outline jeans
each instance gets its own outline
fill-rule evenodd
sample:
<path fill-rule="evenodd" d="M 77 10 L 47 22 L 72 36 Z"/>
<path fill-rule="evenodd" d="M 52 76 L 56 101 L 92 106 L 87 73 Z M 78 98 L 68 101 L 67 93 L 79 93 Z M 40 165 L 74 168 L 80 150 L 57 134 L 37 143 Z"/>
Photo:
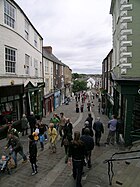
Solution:
<path fill-rule="evenodd" d="M 114 144 L 115 140 L 115 135 L 116 131 L 113 131 L 109 130 L 109 133 L 107 139 L 107 143 L 110 143 L 111 141 L 111 144 Z"/>
<path fill-rule="evenodd" d="M 81 160 L 74 160 L 73 158 L 73 176 L 75 180 L 76 178 L 76 187 L 82 187 L 81 181 L 82 177 L 83 167 L 83 160 L 79 161 Z"/>
<path fill-rule="evenodd" d="M 17 154 L 18 152 L 22 157 L 24 161 L 28 159 L 27 158 L 23 151 L 23 149 L 22 149 L 20 150 L 17 152 L 18 151 L 13 151 L 12 154 L 13 158 L 15 162 L 15 166 L 17 166 Z"/>

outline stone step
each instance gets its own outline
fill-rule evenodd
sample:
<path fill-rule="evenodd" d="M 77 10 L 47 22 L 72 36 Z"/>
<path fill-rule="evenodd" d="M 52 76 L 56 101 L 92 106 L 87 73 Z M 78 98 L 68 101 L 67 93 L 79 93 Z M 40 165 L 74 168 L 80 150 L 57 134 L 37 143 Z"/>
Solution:
<path fill-rule="evenodd" d="M 124 162 L 119 166 L 120 168 L 121 169 L 117 168 L 118 169 L 119 169 L 115 175 L 113 179 L 113 183 L 112 183 L 114 187 L 122 186 L 123 187 L 136 187 L 140 186 L 139 184 L 138 186 L 138 180 L 140 183 L 140 172 L 139 174 L 140 168 L 140 164 L 138 160 L 134 160 L 133 162 L 132 160 L 128 166 L 127 163 L 125 167 L 125 162 Z M 128 162 L 129 164 L 129 161 Z"/>

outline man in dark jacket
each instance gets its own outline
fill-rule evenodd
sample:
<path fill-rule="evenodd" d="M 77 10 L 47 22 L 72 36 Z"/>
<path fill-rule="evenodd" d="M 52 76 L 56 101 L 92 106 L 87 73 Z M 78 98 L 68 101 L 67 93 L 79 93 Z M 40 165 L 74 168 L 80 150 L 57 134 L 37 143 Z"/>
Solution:
<path fill-rule="evenodd" d="M 87 158 L 88 168 L 91 168 L 91 154 L 94 147 L 94 142 L 93 137 L 90 136 L 90 132 L 89 128 L 85 128 L 84 132 L 84 136 L 83 134 L 80 139 L 82 139 L 80 140 L 84 142 L 87 153 Z"/>
<path fill-rule="evenodd" d="M 100 121 L 100 117 L 97 117 L 97 121 L 93 124 L 93 128 L 95 131 L 95 143 L 97 146 L 101 146 L 100 145 L 101 134 L 104 133 L 104 129 L 103 125 Z"/>
<path fill-rule="evenodd" d="M 93 119 L 91 115 L 91 113 L 89 113 L 88 116 L 85 121 L 88 121 L 89 123 L 89 127 L 92 128 Z"/>
<path fill-rule="evenodd" d="M 32 134 L 35 130 L 36 120 L 35 116 L 33 112 L 31 112 L 29 118 L 28 116 L 28 121 L 30 126 L 31 132 L 31 136 Z"/>
<path fill-rule="evenodd" d="M 37 168 L 37 163 L 36 165 L 37 158 L 36 160 L 37 154 L 37 146 L 35 142 L 34 137 L 33 135 L 30 135 L 28 136 L 29 140 L 29 155 L 30 161 L 32 168 L 32 175 L 34 175 L 38 173 Z"/>
<path fill-rule="evenodd" d="M 20 141 L 19 138 L 12 134 L 9 134 L 8 137 L 8 142 L 6 146 L 6 149 L 9 148 L 11 149 L 11 153 L 13 156 L 13 158 L 15 162 L 15 167 L 17 167 L 17 153 L 18 153 L 22 156 L 23 160 L 23 163 L 27 161 L 27 158 L 23 151 L 23 146 L 22 146 Z"/>
<path fill-rule="evenodd" d="M 90 133 L 89 134 L 92 138 L 94 134 L 92 128 L 91 129 L 88 121 L 85 121 L 84 128 L 83 126 L 81 134 L 84 135 L 85 133 L 85 129 L 88 128 L 89 128 Z"/>

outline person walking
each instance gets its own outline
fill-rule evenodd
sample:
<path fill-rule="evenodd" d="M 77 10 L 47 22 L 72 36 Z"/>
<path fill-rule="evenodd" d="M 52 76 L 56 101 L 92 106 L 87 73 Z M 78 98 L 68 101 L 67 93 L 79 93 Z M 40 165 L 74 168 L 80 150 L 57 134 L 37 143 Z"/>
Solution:
<path fill-rule="evenodd" d="M 22 134 L 22 136 L 24 136 L 24 132 L 25 132 L 27 136 L 28 134 L 28 119 L 27 119 L 25 114 L 23 114 L 21 120 Z"/>
<path fill-rule="evenodd" d="M 94 147 L 94 141 L 93 137 L 90 136 L 90 129 L 89 128 L 85 128 L 84 132 L 84 136 L 83 134 L 80 139 L 85 143 L 85 146 L 87 154 L 86 161 L 87 159 L 88 168 L 91 168 L 92 164 L 91 166 L 91 154 Z"/>
<path fill-rule="evenodd" d="M 88 128 L 90 132 L 89 133 L 89 134 L 92 138 L 94 135 L 92 128 L 90 126 L 88 121 L 85 121 L 84 128 L 83 126 L 81 134 L 84 135 L 85 135 L 85 129 Z"/>
<path fill-rule="evenodd" d="M 40 120 L 39 127 L 39 139 L 41 147 L 41 151 L 45 150 L 44 149 L 44 143 L 45 139 L 44 134 L 46 129 L 44 125 L 43 125 L 41 121 Z"/>
<path fill-rule="evenodd" d="M 55 127 L 57 131 L 59 127 L 59 125 L 60 119 L 57 114 L 58 113 L 54 113 L 53 116 L 53 118 L 51 118 L 50 123 L 53 123 L 54 125 L 54 129 Z"/>
<path fill-rule="evenodd" d="M 88 116 L 85 121 L 88 121 L 89 123 L 90 128 L 92 128 L 92 127 L 93 123 L 92 125 L 93 121 L 93 116 L 92 118 L 91 113 L 89 113 Z"/>
<path fill-rule="evenodd" d="M 107 144 L 111 143 L 113 146 L 115 142 L 115 137 L 117 125 L 117 116 L 115 115 L 112 116 L 113 119 L 108 122 L 109 133 L 108 134 L 107 140 L 105 144 Z"/>
<path fill-rule="evenodd" d="M 8 135 L 8 142 L 5 148 L 5 149 L 10 148 L 11 149 L 11 153 L 15 162 L 15 167 L 17 167 L 17 153 L 18 153 L 22 156 L 23 160 L 23 162 L 24 164 L 27 160 L 27 158 L 23 151 L 23 147 L 18 137 L 17 137 L 11 133 L 11 134 Z"/>
<path fill-rule="evenodd" d="M 116 143 L 119 144 L 123 144 L 124 142 L 124 122 L 121 117 L 118 117 L 117 120 L 116 134 Z"/>
<path fill-rule="evenodd" d="M 80 140 L 80 133 L 81 132 L 78 131 L 74 132 L 74 139 L 71 143 L 69 149 L 68 158 L 69 156 L 68 163 L 69 165 L 73 165 L 73 177 L 75 181 L 76 179 L 76 187 L 82 187 L 81 181 L 82 177 L 83 168 L 84 164 L 84 160 L 85 156 L 87 156 L 84 142 Z"/>
<path fill-rule="evenodd" d="M 36 165 L 37 159 L 37 145 L 34 139 L 34 136 L 33 135 L 29 135 L 28 137 L 29 141 L 29 157 L 32 169 L 32 176 L 38 173 L 37 168 L 37 163 Z"/>
<path fill-rule="evenodd" d="M 28 118 L 29 123 L 31 132 L 31 136 L 32 134 L 35 130 L 36 120 L 36 118 L 33 112 L 31 112 Z"/>
<path fill-rule="evenodd" d="M 77 101 L 76 104 L 76 113 L 79 113 L 79 105 Z"/>
<path fill-rule="evenodd" d="M 89 113 L 91 109 L 91 104 L 89 100 L 87 103 L 87 108 Z"/>
<path fill-rule="evenodd" d="M 56 128 L 54 128 L 54 124 L 52 123 L 50 123 L 48 131 L 49 138 L 50 146 L 52 153 L 55 153 L 56 151 L 56 146 L 57 132 Z"/>
<path fill-rule="evenodd" d="M 64 133 L 61 144 L 61 148 L 64 144 L 65 152 L 65 156 L 66 154 L 65 159 L 65 163 L 69 162 L 68 161 L 68 154 L 70 142 L 71 142 L 73 138 L 72 137 L 73 131 L 72 133 L 73 129 L 72 123 L 71 123 L 69 118 L 67 118 L 66 121 L 63 131 L 64 131 Z"/>
<path fill-rule="evenodd" d="M 59 129 L 59 134 L 61 138 L 62 138 L 62 137 L 64 133 L 64 130 L 63 132 L 66 121 L 66 117 L 65 117 L 63 112 L 61 112 L 60 115 Z"/>
<path fill-rule="evenodd" d="M 95 144 L 98 146 L 100 146 L 100 141 L 102 133 L 104 133 L 104 129 L 103 125 L 100 121 L 100 117 L 97 117 L 97 119 L 95 123 L 94 121 L 93 128 L 95 132 Z"/>

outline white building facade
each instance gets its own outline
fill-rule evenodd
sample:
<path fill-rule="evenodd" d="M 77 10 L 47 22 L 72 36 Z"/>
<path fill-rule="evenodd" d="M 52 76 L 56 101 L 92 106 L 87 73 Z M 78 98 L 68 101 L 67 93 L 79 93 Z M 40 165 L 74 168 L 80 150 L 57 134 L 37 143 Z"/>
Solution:
<path fill-rule="evenodd" d="M 15 120 L 20 118 L 22 113 L 29 114 L 31 110 L 37 115 L 41 115 L 42 111 L 42 103 L 41 98 L 43 93 L 44 79 L 43 81 L 44 72 L 43 74 L 42 51 L 43 39 L 36 29 L 34 27 L 28 18 L 23 11 L 18 5 L 15 1 L 5 0 L 1 0 L 0 3 L 0 87 L 2 91 L 6 86 L 10 93 L 6 93 L 6 89 L 0 96 L 1 100 L 0 101 L 0 115 L 3 115 L 5 113 L 11 114 L 11 120 L 14 116 Z"/>

